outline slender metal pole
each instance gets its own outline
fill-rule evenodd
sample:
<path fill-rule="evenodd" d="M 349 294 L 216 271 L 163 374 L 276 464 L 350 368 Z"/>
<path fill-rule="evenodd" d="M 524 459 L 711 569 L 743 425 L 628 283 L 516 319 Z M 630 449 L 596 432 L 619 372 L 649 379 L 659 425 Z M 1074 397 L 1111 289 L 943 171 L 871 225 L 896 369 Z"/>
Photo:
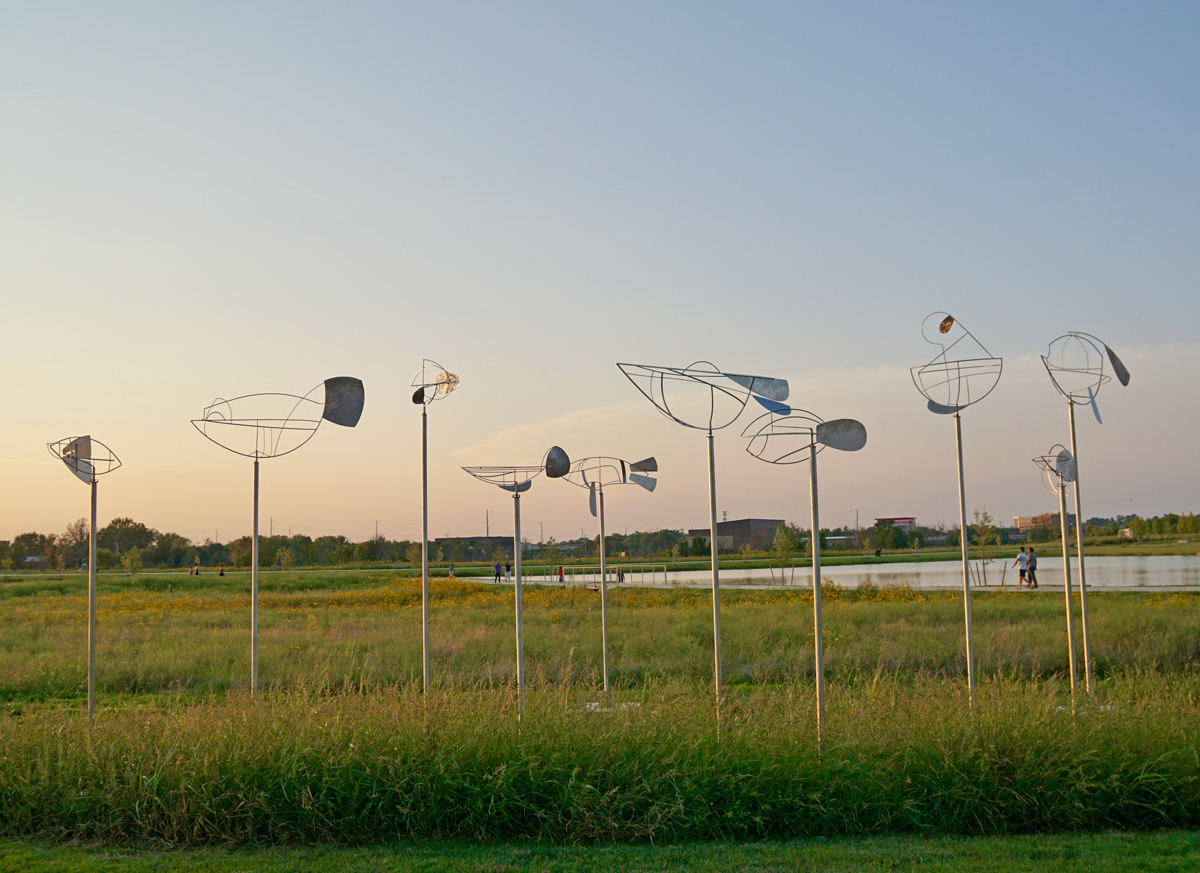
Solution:
<path fill-rule="evenodd" d="M 720 627 L 720 605 L 719 582 L 717 512 L 715 469 L 715 451 L 713 434 L 711 429 L 708 433 L 708 452 L 710 507 L 710 547 L 712 586 L 714 641 L 714 679 L 716 699 L 718 710 L 721 703 L 722 685 L 722 669 Z"/>
<path fill-rule="evenodd" d="M 259 558 L 259 461 L 257 456 L 254 460 L 254 488 L 253 513 L 252 558 L 251 645 L 251 693 L 254 698 L 257 693 L 257 660 L 258 648 L 257 644 L 258 618 L 258 580 Z"/>
<path fill-rule="evenodd" d="M 429 690 L 429 629 L 428 625 L 429 613 L 428 518 L 428 502 L 427 437 L 427 421 L 426 408 L 423 404 L 422 409 L 422 556 L 422 652 L 423 674 L 423 692 L 427 694 Z"/>
<path fill-rule="evenodd" d="M 1079 473 L 1074 410 L 1074 402 L 1068 397 L 1071 449 L 1075 465 L 1074 498 L 1076 513 L 1076 533 L 1078 568 L 1080 583 L 1081 617 L 1085 686 L 1086 693 L 1090 694 L 1092 690 L 1092 662 L 1090 657 L 1089 630 L 1083 542 L 1083 520 L 1079 487 Z"/>
<path fill-rule="evenodd" d="M 821 743 L 824 721 L 823 631 L 822 614 L 820 548 L 820 529 L 818 501 L 817 454 L 814 432 L 810 437 L 810 483 L 811 531 L 814 608 L 814 647 L 816 686 L 817 726 L 818 744 Z"/>
<path fill-rule="evenodd" d="M 975 688 L 975 666 L 974 662 L 970 583 L 969 574 L 969 529 L 967 523 L 966 510 L 961 421 L 960 414 L 955 412 L 960 513 L 960 539 L 962 562 L 966 651 L 969 703 L 973 707 Z"/>
<path fill-rule="evenodd" d="M 517 679 L 518 689 L 518 720 L 523 715 L 524 672 L 523 649 L 522 614 L 521 548 L 520 503 L 520 492 L 514 492 L 514 569 L 515 593 L 516 649 Z"/>
<path fill-rule="evenodd" d="M 1076 676 L 1077 672 L 1073 628 L 1073 622 L 1071 602 L 1071 590 L 1069 540 L 1066 507 L 1066 485 L 1059 480 L 1060 523 L 1063 553 L 1064 588 L 1069 656 L 1070 684 L 1073 700 L 1076 690 Z"/>
<path fill-rule="evenodd" d="M 88 717 L 89 723 L 93 720 L 95 695 L 95 658 L 96 636 L 96 569 L 97 547 L 97 480 L 93 477 L 91 481 L 91 518 L 89 544 L 88 618 Z"/>
<path fill-rule="evenodd" d="M 602 614 L 602 654 L 604 691 L 611 701 L 611 693 L 609 685 L 609 671 L 607 637 L 606 567 L 605 548 L 605 531 L 604 498 L 602 485 L 598 485 L 598 508 L 600 536 L 599 542 L 601 577 L 600 587 Z"/>

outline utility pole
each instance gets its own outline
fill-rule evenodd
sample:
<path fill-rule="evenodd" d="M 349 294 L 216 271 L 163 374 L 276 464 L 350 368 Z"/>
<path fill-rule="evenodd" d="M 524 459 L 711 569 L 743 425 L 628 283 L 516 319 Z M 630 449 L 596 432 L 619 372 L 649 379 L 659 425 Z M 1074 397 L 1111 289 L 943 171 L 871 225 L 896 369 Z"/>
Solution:
<path fill-rule="evenodd" d="M 485 535 L 490 539 L 490 519 L 489 510 L 485 509 Z"/>
<path fill-rule="evenodd" d="M 539 521 L 539 545 L 543 544 L 544 538 L 544 523 Z"/>
<path fill-rule="evenodd" d="M 272 537 L 274 536 L 273 529 L 273 517 L 270 517 L 270 536 Z"/>

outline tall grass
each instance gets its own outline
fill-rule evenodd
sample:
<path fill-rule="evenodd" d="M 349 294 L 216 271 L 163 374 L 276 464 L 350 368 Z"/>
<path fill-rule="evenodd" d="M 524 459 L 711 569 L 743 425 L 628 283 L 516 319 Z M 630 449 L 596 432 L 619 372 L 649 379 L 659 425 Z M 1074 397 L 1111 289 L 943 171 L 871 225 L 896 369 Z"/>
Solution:
<path fill-rule="evenodd" d="M 347 680 L 372 687 L 402 684 L 421 674 L 419 580 L 363 578 L 346 587 L 332 587 L 315 574 L 308 574 L 309 589 L 297 590 L 293 578 L 260 596 L 260 681 L 278 689 L 340 685 Z M 249 597 L 215 578 L 185 589 L 157 590 L 137 584 L 110 585 L 101 590 L 98 623 L 98 689 L 102 695 L 227 693 L 247 687 L 249 672 Z M 825 588 L 825 646 L 831 682 L 880 670 L 919 677 L 960 677 L 966 672 L 960 598 L 956 593 L 866 586 L 855 589 Z M 82 590 L 62 591 L 55 586 L 0 593 L 0 700 L 80 698 L 86 682 L 86 601 Z M 711 602 L 705 590 L 628 589 L 610 591 L 610 665 L 617 688 L 636 688 L 649 679 L 703 683 L 711 675 Z M 1189 669 L 1200 661 L 1200 595 L 1094 592 L 1089 598 L 1093 660 L 1101 677 L 1139 665 L 1167 672 Z M 515 678 L 511 587 L 441 579 L 432 585 L 431 634 L 433 676 L 442 685 L 509 685 Z M 801 590 L 729 591 L 721 595 L 725 676 L 731 684 L 789 684 L 812 676 L 812 595 Z M 1068 665 L 1061 594 L 1037 591 L 994 591 L 975 595 L 975 645 L 981 674 L 1038 678 L 1063 677 Z M 525 594 L 526 663 L 547 683 L 600 683 L 599 595 L 585 589 L 530 587 Z"/>
<path fill-rule="evenodd" d="M 903 681 L 883 673 L 831 689 L 823 755 L 814 738 L 811 683 L 733 691 L 716 720 L 710 689 L 682 683 L 648 683 L 639 691 L 640 709 L 583 712 L 588 695 L 568 686 L 528 693 L 520 724 L 512 695 L 483 688 L 438 692 L 423 700 L 412 687 L 316 694 L 301 690 L 268 694 L 256 703 L 239 694 L 187 706 L 156 703 L 102 711 L 91 729 L 80 714 L 57 707 L 30 706 L 0 723 L 0 833 L 127 843 L 346 842 L 402 838 L 532 839 L 557 841 L 731 839 L 874 833 L 986 834 L 1200 825 L 1200 675 L 1132 674 L 1110 678 L 1074 716 L 1059 684 L 996 678 L 981 684 L 973 711 L 966 708 L 959 682 Z"/>

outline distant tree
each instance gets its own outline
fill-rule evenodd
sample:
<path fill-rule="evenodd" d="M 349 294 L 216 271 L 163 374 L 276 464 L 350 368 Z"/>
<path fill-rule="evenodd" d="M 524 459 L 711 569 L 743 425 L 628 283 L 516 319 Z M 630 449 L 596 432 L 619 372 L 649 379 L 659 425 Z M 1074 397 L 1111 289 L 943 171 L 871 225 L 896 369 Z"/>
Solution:
<path fill-rule="evenodd" d="M 981 550 L 981 557 L 986 559 L 989 555 L 989 547 L 999 543 L 997 529 L 989 512 L 984 507 L 982 511 L 978 509 L 974 510 L 974 524 L 969 527 L 971 539 L 971 544 Z"/>
<path fill-rule="evenodd" d="M 113 519 L 103 528 L 98 533 L 98 545 L 118 552 L 122 552 L 129 548 L 137 547 L 144 550 L 152 545 L 159 533 L 143 524 L 127 517 L 119 517 Z"/>
<path fill-rule="evenodd" d="M 693 537 L 689 553 L 693 556 L 709 556 L 710 552 L 709 546 L 704 537 Z"/>
<path fill-rule="evenodd" d="M 1135 514 L 1128 522 L 1128 527 L 1133 535 L 1140 543 L 1147 532 L 1147 526 L 1144 520 Z"/>
<path fill-rule="evenodd" d="M 406 552 L 406 560 L 414 569 L 420 567 L 422 562 L 422 548 L 420 543 L 413 542 L 408 545 Z"/>
<path fill-rule="evenodd" d="M 69 524 L 64 532 L 59 538 L 60 551 L 64 556 L 68 566 L 81 566 L 86 560 L 89 546 L 90 526 L 86 518 L 81 517 Z"/>
<path fill-rule="evenodd" d="M 293 569 L 296 563 L 296 556 L 293 550 L 289 547 L 284 547 L 276 550 L 275 560 L 276 564 L 283 570 L 289 570 Z"/>
<path fill-rule="evenodd" d="M 544 552 L 544 559 L 551 568 L 558 566 L 562 560 L 562 553 L 560 548 L 554 537 L 550 537 L 547 542 Z"/>
<path fill-rule="evenodd" d="M 121 566 L 132 576 L 136 575 L 143 567 L 141 549 L 135 546 L 126 551 L 121 557 Z"/>
<path fill-rule="evenodd" d="M 801 532 L 796 526 L 785 522 L 776 528 L 774 539 L 770 551 L 770 556 L 772 563 L 780 568 L 781 572 L 791 565 L 797 551 Z"/>

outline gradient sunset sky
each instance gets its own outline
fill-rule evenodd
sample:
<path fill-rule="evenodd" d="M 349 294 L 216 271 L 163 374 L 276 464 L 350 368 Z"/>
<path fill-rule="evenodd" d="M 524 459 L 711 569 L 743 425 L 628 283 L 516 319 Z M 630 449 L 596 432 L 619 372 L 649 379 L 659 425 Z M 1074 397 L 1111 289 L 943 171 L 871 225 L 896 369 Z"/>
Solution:
<path fill-rule="evenodd" d="M 1193 3 L 762 3 L 110 4 L 48 3 L 0 5 L 0 356 L 7 396 L 0 438 L 0 539 L 26 531 L 59 532 L 87 511 L 87 489 L 46 452 L 45 443 L 87 432 L 111 445 L 125 465 L 100 483 L 100 523 L 119 514 L 196 539 L 249 533 L 252 464 L 205 441 L 189 424 L 214 397 L 269 391 L 303 394 L 329 376 L 355 375 L 366 383 L 366 412 L 354 431 L 327 425 L 298 453 L 262 463 L 262 529 L 351 536 L 420 537 L 420 417 L 408 384 L 425 356 L 461 375 L 460 391 L 430 409 L 431 535 L 511 534 L 511 497 L 462 473 L 461 465 L 534 463 L 556 442 L 570 454 L 659 458 L 658 491 L 623 488 L 607 498 L 611 530 L 708 526 L 705 437 L 662 418 L 614 366 L 619 361 L 683 366 L 705 358 L 722 369 L 789 379 L 792 403 L 826 418 L 860 418 L 870 438 L 859 454 L 822 454 L 822 522 L 829 527 L 906 514 L 930 524 L 957 521 L 953 419 L 929 414 L 908 373 L 933 355 L 919 333 L 927 312 L 950 310 L 1005 364 L 997 390 L 963 414 L 968 504 L 1003 519 L 1057 509 L 1030 459 L 1067 440 L 1067 411 L 1037 357 L 1066 330 L 1093 332 L 1121 354 L 1133 381 L 1100 390 L 1102 424 L 1078 411 L 1084 515 L 1200 511 L 1200 389 L 1200 6 Z M 772 468 L 748 456 L 739 435 L 750 414 L 718 436 L 718 505 L 730 517 L 780 517 L 808 526 L 806 468 Z M 583 491 L 543 479 L 523 499 L 523 531 L 532 539 L 594 534 Z"/>

